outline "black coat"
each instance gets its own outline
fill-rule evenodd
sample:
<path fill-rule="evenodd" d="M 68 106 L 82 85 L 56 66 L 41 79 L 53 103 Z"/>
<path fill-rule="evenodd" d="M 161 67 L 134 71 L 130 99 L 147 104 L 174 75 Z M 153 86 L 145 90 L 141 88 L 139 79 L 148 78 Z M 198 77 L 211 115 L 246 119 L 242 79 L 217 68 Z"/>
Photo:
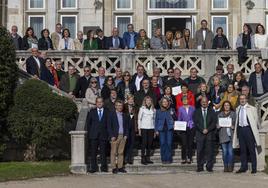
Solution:
<path fill-rule="evenodd" d="M 22 39 L 22 50 L 29 50 L 27 49 L 31 48 L 28 43 L 28 37 L 26 36 L 25 35 Z M 33 37 L 37 40 L 35 41 L 38 41 L 37 37 Z"/>
<path fill-rule="evenodd" d="M 48 50 L 48 44 L 45 39 L 46 38 L 40 38 L 38 41 L 38 49 L 41 50 Z M 54 50 L 53 49 L 53 46 L 51 38 L 49 36 L 48 40 L 50 44 L 50 49 Z"/>
<path fill-rule="evenodd" d="M 110 88 L 106 85 L 104 85 L 101 91 L 101 97 L 105 100 L 110 98 L 110 94 L 111 92 Z"/>
<path fill-rule="evenodd" d="M 139 109 L 142 105 L 142 103 L 144 99 L 146 96 L 150 96 L 153 100 L 154 107 L 155 106 L 157 106 L 157 98 L 155 94 L 152 89 L 149 89 L 147 93 L 144 93 L 146 92 L 142 89 L 137 92 L 136 93 L 134 97 L 136 107 Z"/>
<path fill-rule="evenodd" d="M 54 86 L 55 82 L 54 81 L 54 77 L 53 75 L 48 68 L 44 66 L 42 70 L 41 71 L 41 75 L 40 79 L 44 81 L 53 86 Z"/>
<path fill-rule="evenodd" d="M 215 112 L 212 108 L 208 108 L 207 111 L 207 128 L 208 132 L 205 136 L 205 134 L 203 134 L 204 126 L 204 124 L 202 112 L 202 108 L 199 108 L 194 112 L 193 117 L 194 125 L 196 129 L 196 139 L 197 141 L 201 141 L 205 139 L 211 140 L 215 140 L 216 138 L 216 130 L 217 116 Z"/>
<path fill-rule="evenodd" d="M 75 96 L 78 98 L 85 98 L 85 94 L 88 87 L 89 87 L 91 76 L 87 80 L 85 76 L 81 76 L 83 77 L 80 77 L 77 81 L 75 90 L 73 91 Z"/>
<path fill-rule="evenodd" d="M 178 82 L 174 77 L 173 79 L 171 79 L 166 82 L 166 86 L 174 87 L 179 86 L 180 86 L 186 82 L 182 79 L 180 77 Z"/>
<path fill-rule="evenodd" d="M 230 48 L 228 40 L 226 36 L 224 35 L 222 36 L 223 40 L 223 43 L 221 44 L 219 44 L 219 38 L 221 38 L 217 35 L 216 35 L 213 40 L 212 49 L 219 49 L 217 48 L 224 49 L 228 49 Z"/>
<path fill-rule="evenodd" d="M 98 49 L 103 50 L 105 49 L 106 42 L 107 38 L 108 37 L 104 36 L 103 39 L 97 38 Z"/>
<path fill-rule="evenodd" d="M 119 129 L 119 125 L 117 115 L 115 111 L 111 111 L 113 112 L 110 112 L 110 118 L 108 122 L 108 128 L 109 136 L 110 138 L 114 137 L 117 138 L 118 136 Z M 128 136 L 129 130 L 130 119 L 129 115 L 125 114 L 124 112 L 123 114 L 123 136 Z"/>
<path fill-rule="evenodd" d="M 109 110 L 105 108 L 104 107 L 103 115 L 101 121 L 99 121 L 99 117 L 97 109 L 93 109 L 88 113 L 87 122 L 88 138 L 91 139 L 95 139 L 108 140 L 108 135 L 109 137 L 108 130 L 109 114 Z"/>
<path fill-rule="evenodd" d="M 118 98 L 124 101 L 125 99 L 125 92 L 126 86 L 124 81 L 120 82 L 117 86 L 117 90 Z M 129 88 L 130 92 L 132 95 L 136 92 L 136 88 L 134 84 L 133 86 L 133 83 L 130 82 L 129 84 Z"/>
<path fill-rule="evenodd" d="M 27 73 L 29 73 L 31 75 L 37 75 L 40 79 L 41 74 L 41 70 L 44 69 L 45 69 L 44 60 L 43 58 L 38 57 L 38 58 L 40 62 L 40 69 L 36 61 L 33 56 L 29 56 L 31 57 L 27 58 L 26 63 L 26 69 Z"/>

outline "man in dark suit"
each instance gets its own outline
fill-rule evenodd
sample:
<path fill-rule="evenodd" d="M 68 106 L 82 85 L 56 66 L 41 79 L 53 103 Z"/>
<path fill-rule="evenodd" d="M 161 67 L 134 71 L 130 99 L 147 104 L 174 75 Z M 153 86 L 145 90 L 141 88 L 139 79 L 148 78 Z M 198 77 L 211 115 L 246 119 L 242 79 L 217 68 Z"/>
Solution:
<path fill-rule="evenodd" d="M 208 107 L 208 99 L 204 96 L 201 100 L 201 108 L 197 109 L 194 113 L 193 118 L 194 124 L 196 128 L 196 132 L 197 154 L 197 172 L 199 172 L 204 171 L 203 167 L 205 163 L 205 154 L 206 156 L 206 168 L 208 172 L 212 172 L 213 170 L 214 157 L 215 141 L 216 136 L 215 135 L 216 126 L 217 120 L 217 116 L 213 109 L 209 108 Z"/>
<path fill-rule="evenodd" d="M 228 85 L 233 83 L 233 82 L 235 78 L 234 69 L 234 65 L 232 64 L 228 64 L 227 67 L 227 75 L 226 73 L 223 77 L 223 80 L 226 80 L 227 84 L 225 88 L 227 88 Z"/>
<path fill-rule="evenodd" d="M 121 49 L 125 49 L 125 45 L 123 40 L 120 36 L 119 38 L 119 32 L 118 28 L 114 27 L 112 31 L 112 36 L 108 37 L 106 41 L 106 49 L 112 49 L 116 50 Z"/>
<path fill-rule="evenodd" d="M 109 135 L 111 140 L 111 160 L 112 172 L 115 174 L 119 172 L 124 173 L 126 173 L 126 171 L 123 167 L 124 157 L 124 150 L 128 134 L 130 120 L 129 115 L 123 112 L 123 105 L 124 105 L 123 101 L 119 100 L 118 99 L 115 103 L 115 111 L 111 112 L 110 115 L 110 120 L 108 126 Z M 117 161 L 116 159 L 117 156 Z"/>
<path fill-rule="evenodd" d="M 88 88 L 90 83 L 90 79 L 92 78 L 91 73 L 91 67 L 89 66 L 85 66 L 84 69 L 84 76 L 80 77 L 77 82 L 74 92 L 74 96 L 78 98 L 85 98 L 85 94 L 87 89 Z"/>
<path fill-rule="evenodd" d="M 142 105 L 142 103 L 144 99 L 146 96 L 150 96 L 153 100 L 154 107 L 155 106 L 157 105 L 157 99 L 156 95 L 152 89 L 150 87 L 150 81 L 148 79 L 144 79 L 142 82 L 142 89 L 140 90 L 136 93 L 134 99 L 135 97 L 135 103 L 137 108 L 139 109 Z"/>
<path fill-rule="evenodd" d="M 40 57 L 38 57 L 38 49 L 36 48 L 32 48 L 31 53 L 32 51 L 32 57 L 31 55 L 28 59 L 27 57 L 26 64 L 26 70 L 28 74 L 29 72 L 29 74 L 34 76 L 36 78 L 40 78 L 41 74 L 41 70 L 45 68 L 44 61 L 44 59 Z"/>
<path fill-rule="evenodd" d="M 179 68 L 175 68 L 174 71 L 174 78 L 167 81 L 166 84 L 167 85 L 171 87 L 175 87 L 180 86 L 184 83 L 185 83 L 183 79 L 181 77 L 181 70 Z"/>
<path fill-rule="evenodd" d="M 110 111 L 114 111 L 115 109 L 115 102 L 117 99 L 117 91 L 115 89 L 111 89 L 110 92 L 110 98 L 106 99 L 104 102 L 104 104 L 105 108 L 106 108 Z"/>
<path fill-rule="evenodd" d="M 133 76 L 131 80 L 131 85 L 135 86 L 134 87 L 134 90 L 137 91 L 139 91 L 142 87 L 142 81 L 145 79 L 149 79 L 149 78 L 145 72 L 145 70 L 143 66 L 142 65 L 138 65 L 136 71 L 137 71 Z"/>
<path fill-rule="evenodd" d="M 105 37 L 103 31 L 101 29 L 97 29 L 96 32 L 97 36 L 98 34 L 97 41 L 98 45 L 98 49 L 103 50 L 105 49 L 105 43 L 107 39 L 106 35 Z"/>
<path fill-rule="evenodd" d="M 101 167 L 101 171 L 104 172 L 108 172 L 107 161 L 106 156 L 106 152 L 108 140 L 108 129 L 109 111 L 105 108 L 103 107 L 104 103 L 102 98 L 101 97 L 97 97 L 96 102 L 96 108 L 91 110 L 88 115 L 87 123 L 89 142 L 90 140 L 91 151 L 90 156 L 91 154 L 91 164 L 90 173 L 94 173 L 98 171 L 97 157 L 97 153 L 99 147 L 100 149 Z"/>

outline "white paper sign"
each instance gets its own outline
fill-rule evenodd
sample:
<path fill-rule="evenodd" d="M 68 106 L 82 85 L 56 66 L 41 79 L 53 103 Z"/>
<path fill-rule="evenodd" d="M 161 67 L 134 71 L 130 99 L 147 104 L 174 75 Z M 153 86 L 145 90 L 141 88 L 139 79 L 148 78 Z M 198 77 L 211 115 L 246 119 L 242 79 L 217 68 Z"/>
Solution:
<path fill-rule="evenodd" d="M 175 121 L 174 128 L 174 130 L 181 131 L 186 131 L 187 126 L 187 122 L 185 121 Z"/>
<path fill-rule="evenodd" d="M 228 117 L 229 118 L 219 118 L 219 126 L 222 127 L 226 127 L 230 128 L 232 125 L 232 119 Z"/>
<path fill-rule="evenodd" d="M 181 93 L 182 91 L 181 90 L 181 86 L 175 86 L 177 87 L 172 87 L 172 94 L 175 96 Z"/>

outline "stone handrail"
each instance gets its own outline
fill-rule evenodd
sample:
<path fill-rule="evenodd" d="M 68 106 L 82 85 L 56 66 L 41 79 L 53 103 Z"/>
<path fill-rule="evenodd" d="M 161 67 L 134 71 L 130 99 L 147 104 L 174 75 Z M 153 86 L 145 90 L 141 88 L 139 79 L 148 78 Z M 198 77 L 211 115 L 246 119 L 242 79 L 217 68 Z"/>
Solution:
<path fill-rule="evenodd" d="M 115 69 L 120 67 L 124 71 L 128 70 L 132 74 L 134 73 L 137 65 L 140 64 L 144 66 L 148 74 L 151 75 L 154 67 L 160 67 L 162 76 L 167 75 L 167 69 L 171 67 L 178 67 L 182 72 L 182 77 L 189 75 L 189 70 L 193 67 L 197 68 L 199 75 L 207 79 L 214 73 L 217 65 L 222 65 L 226 71 L 226 65 L 230 63 L 234 64 L 235 68 L 235 71 L 242 71 L 247 77 L 254 69 L 254 63 L 257 62 L 261 54 L 261 50 L 248 50 L 248 58 L 241 66 L 237 62 L 238 56 L 236 50 L 164 50 L 94 50 L 90 51 L 47 51 L 46 55 L 54 61 L 59 61 L 63 62 L 65 71 L 67 71 L 69 65 L 73 65 L 82 76 L 83 72 L 83 67 L 86 65 L 91 65 L 93 76 L 96 75 L 98 67 L 103 66 L 106 70 L 106 75 L 115 75 Z M 17 51 L 17 63 L 21 69 L 25 69 L 25 64 L 26 60 L 32 53 L 28 51 Z"/>

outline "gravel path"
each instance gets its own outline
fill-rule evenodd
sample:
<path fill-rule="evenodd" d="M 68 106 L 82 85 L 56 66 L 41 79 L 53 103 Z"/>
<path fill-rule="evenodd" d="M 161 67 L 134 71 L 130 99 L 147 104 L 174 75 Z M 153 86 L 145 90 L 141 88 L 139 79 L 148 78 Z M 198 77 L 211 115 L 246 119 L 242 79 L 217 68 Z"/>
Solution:
<path fill-rule="evenodd" d="M 180 187 L 187 188 L 256 188 L 268 188 L 268 175 L 261 173 L 254 175 L 248 173 L 240 175 L 234 174 L 227 174 L 219 172 L 216 172 L 212 174 L 206 173 L 197 174 L 196 172 L 183 172 L 185 173 L 169 174 L 138 175 L 94 175 L 72 176 L 59 177 L 45 178 L 35 179 L 23 181 L 14 181 L 10 182 L 0 183 L 0 188 L 120 188 L 118 187 L 127 188 L 176 188 Z"/>

